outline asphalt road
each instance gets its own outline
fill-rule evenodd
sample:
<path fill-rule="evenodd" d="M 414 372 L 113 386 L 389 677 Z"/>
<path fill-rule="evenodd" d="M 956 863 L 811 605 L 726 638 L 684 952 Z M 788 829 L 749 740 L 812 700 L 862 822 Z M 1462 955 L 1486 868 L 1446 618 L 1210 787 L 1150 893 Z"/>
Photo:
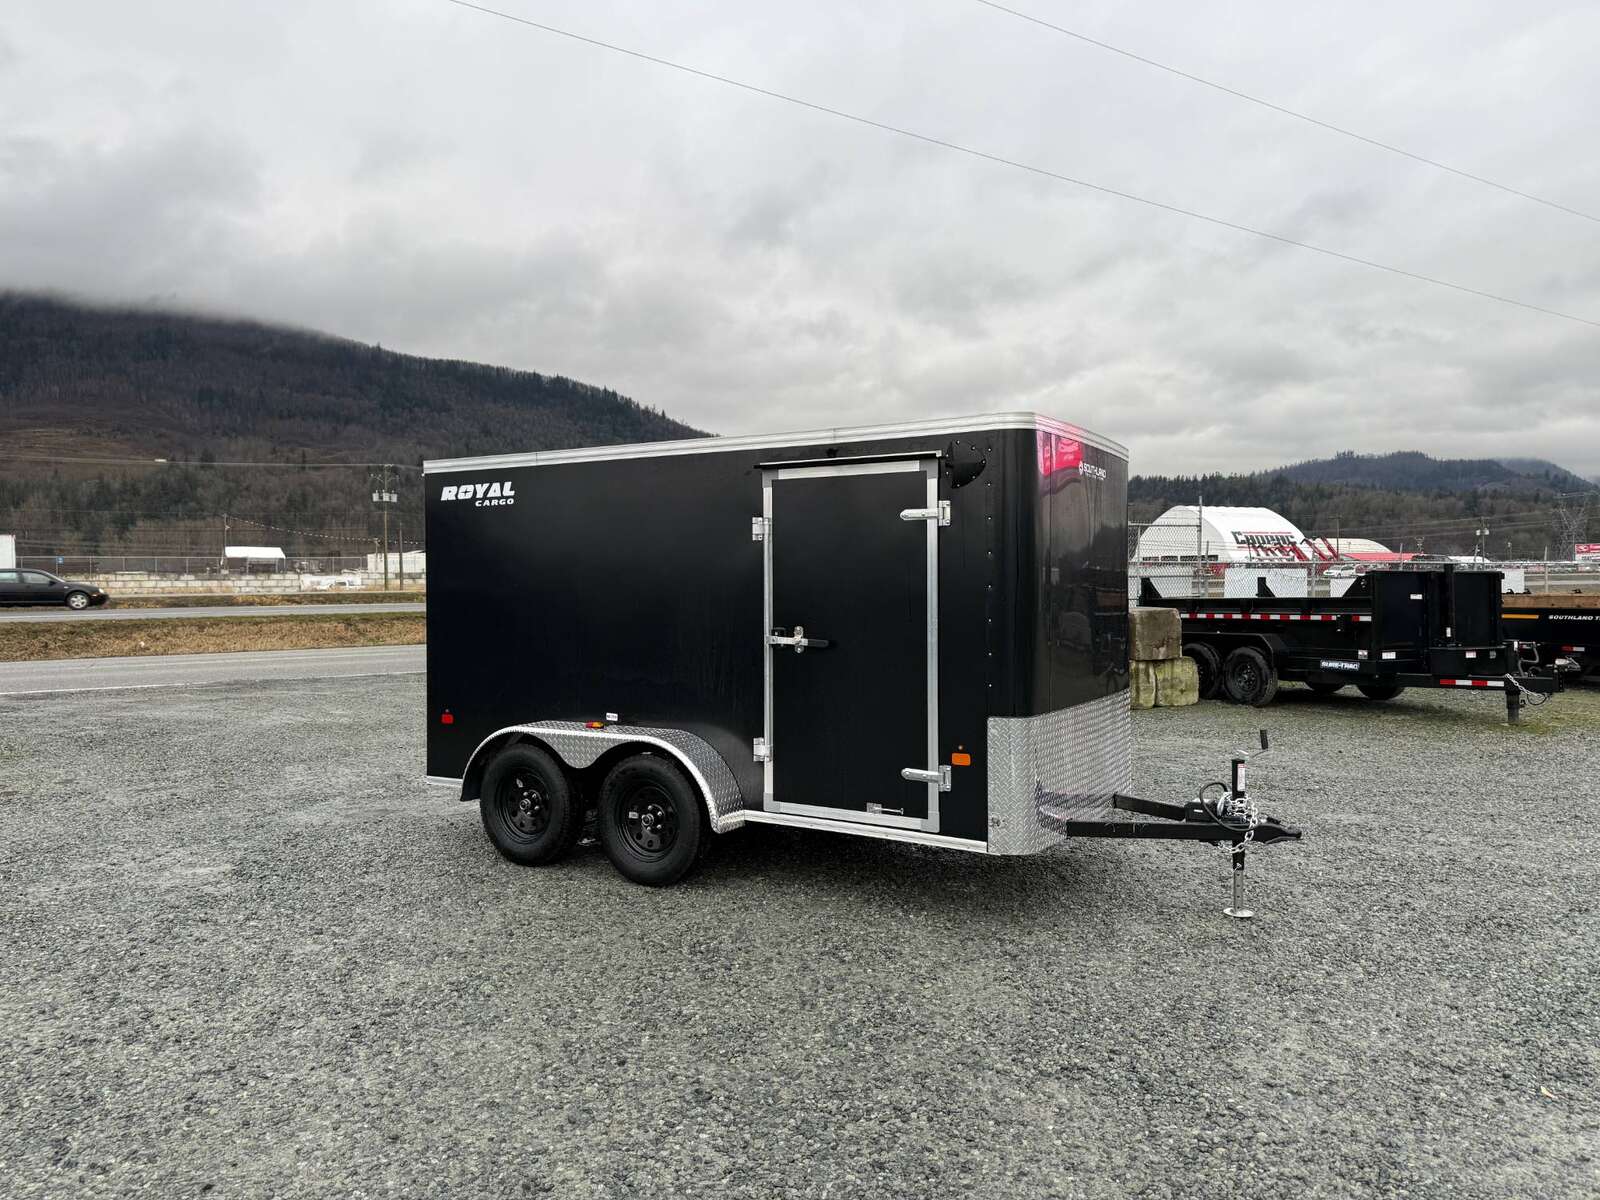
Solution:
<path fill-rule="evenodd" d="M 1265 714 L 1216 704 L 1136 715 L 1135 787 L 1143 795 L 1189 797 L 1265 719 L 1275 739 L 1252 776 L 1262 807 L 1306 828 L 1306 841 L 1251 854 L 1253 924 L 1223 918 L 1227 868 L 1218 850 L 1174 843 L 1080 841 L 1049 857 L 1006 860 L 768 827 L 729 834 L 695 876 L 668 890 L 631 886 L 593 848 L 538 870 L 506 863 L 487 845 L 476 810 L 422 784 L 423 679 L 404 675 L 0 699 L 0 1172 L 6 1198 L 156 1196 L 927 1198 L 1574 1200 L 1600 1193 L 1600 809 L 1592 800 L 1600 691 L 1561 695 L 1513 729 L 1481 698 L 1428 692 L 1379 706 L 1292 688 Z"/>
<path fill-rule="evenodd" d="M 16 622 L 114 620 L 185 619 L 219 617 L 267 617 L 291 615 L 338 615 L 372 613 L 422 613 L 427 606 L 420 602 L 337 603 L 293 605 L 238 605 L 168 608 L 119 608 L 114 606 L 96 608 L 75 612 L 62 607 L 26 606 L 0 608 L 0 622 Z"/>
<path fill-rule="evenodd" d="M 137 688 L 143 689 L 273 679 L 302 679 L 416 673 L 424 671 L 424 645 L 265 651 L 213 654 L 121 657 L 0 663 L 0 696 L 32 693 Z"/>

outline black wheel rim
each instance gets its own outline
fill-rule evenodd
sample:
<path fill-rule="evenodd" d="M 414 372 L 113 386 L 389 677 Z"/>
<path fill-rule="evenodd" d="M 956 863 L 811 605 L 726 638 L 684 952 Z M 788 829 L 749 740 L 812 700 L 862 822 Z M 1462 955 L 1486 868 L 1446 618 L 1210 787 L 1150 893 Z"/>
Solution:
<path fill-rule="evenodd" d="M 677 839 L 679 831 L 678 813 L 672 797 L 662 788 L 654 784 L 646 784 L 619 798 L 615 816 L 624 842 L 639 857 L 651 859 L 663 857 L 670 852 Z"/>
<path fill-rule="evenodd" d="M 536 777 L 525 771 L 513 771 L 500 783 L 497 794 L 497 802 L 506 825 L 511 832 L 523 840 L 535 840 L 545 832 L 550 822 L 549 802 L 541 783 Z"/>
<path fill-rule="evenodd" d="M 1253 696 L 1258 688 L 1259 682 L 1256 669 L 1253 663 L 1247 661 L 1236 664 L 1233 673 L 1233 680 L 1236 691 L 1241 695 L 1248 696 Z"/>

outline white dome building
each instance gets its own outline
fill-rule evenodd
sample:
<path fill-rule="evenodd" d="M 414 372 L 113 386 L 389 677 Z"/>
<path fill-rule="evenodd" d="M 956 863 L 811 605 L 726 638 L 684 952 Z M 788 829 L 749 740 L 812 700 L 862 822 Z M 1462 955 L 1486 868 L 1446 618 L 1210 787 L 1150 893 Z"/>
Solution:
<path fill-rule="evenodd" d="M 1281 515 L 1269 509 L 1254 507 L 1175 505 L 1140 533 L 1134 557 L 1142 562 L 1195 562 L 1198 556 L 1202 561 L 1230 564 L 1308 563 L 1328 555 L 1316 553 L 1301 530 Z"/>

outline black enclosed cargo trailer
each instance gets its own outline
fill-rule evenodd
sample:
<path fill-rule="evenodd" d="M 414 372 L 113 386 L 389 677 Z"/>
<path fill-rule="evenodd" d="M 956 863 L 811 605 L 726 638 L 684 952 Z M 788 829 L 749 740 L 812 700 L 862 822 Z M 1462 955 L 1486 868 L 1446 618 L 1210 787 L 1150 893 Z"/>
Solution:
<path fill-rule="evenodd" d="M 1027 413 L 767 437 L 717 438 L 428 462 L 425 475 L 429 555 L 427 777 L 481 804 L 488 833 L 502 852 L 523 862 L 544 861 L 572 845 L 587 811 L 612 862 L 639 882 L 670 882 L 689 868 L 710 834 L 761 821 L 998 854 L 1036 853 L 1070 835 L 1183 836 L 1232 844 L 1297 836 L 1267 819 L 1246 822 L 1243 794 L 1198 807 L 1130 800 L 1126 581 L 1126 456 L 1121 446 L 1069 425 Z"/>
<path fill-rule="evenodd" d="M 1367 572 L 1341 597 L 1276 597 L 1262 580 L 1255 598 L 1162 598 L 1151 580 L 1141 581 L 1141 603 L 1177 608 L 1183 622 L 1183 651 L 1197 663 L 1202 697 L 1224 696 L 1238 703 L 1265 705 L 1275 697 L 1279 681 L 1301 682 L 1324 695 L 1352 685 L 1371 700 L 1390 700 L 1409 687 L 1480 689 L 1504 693 L 1509 719 L 1517 720 L 1525 695 L 1545 696 L 1562 688 L 1559 673 L 1524 664 L 1514 644 L 1501 638 L 1501 575 L 1495 571 L 1464 572 L 1447 565 L 1439 570 L 1387 570 Z"/>

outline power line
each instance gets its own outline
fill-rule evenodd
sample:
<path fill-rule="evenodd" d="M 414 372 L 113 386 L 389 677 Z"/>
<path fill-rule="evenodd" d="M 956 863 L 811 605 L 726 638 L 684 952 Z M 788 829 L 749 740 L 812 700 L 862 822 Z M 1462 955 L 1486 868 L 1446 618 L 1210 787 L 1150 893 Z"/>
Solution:
<path fill-rule="evenodd" d="M 1600 321 L 1390 265 L 1090 181 L 842 110 L 498 10 L 464 0 L 443 0 L 449 4 L 690 75 L 978 159 L 1083 188 L 1203 222 L 1427 284 L 1599 328 Z"/>
<path fill-rule="evenodd" d="M 366 469 L 388 465 L 394 469 L 415 472 L 421 469 L 412 466 L 359 462 L 224 461 L 182 460 L 159 458 L 77 457 L 0 453 L 0 460 L 74 464 L 254 468 L 322 469 Z"/>
<path fill-rule="evenodd" d="M 1023 11 L 989 0 L 974 0 L 980 5 L 1034 24 L 1079 41 L 1326 130 L 1541 205 L 1587 220 L 1600 223 L 1600 217 L 1477 174 L 1323 120 L 1106 42 Z"/>

